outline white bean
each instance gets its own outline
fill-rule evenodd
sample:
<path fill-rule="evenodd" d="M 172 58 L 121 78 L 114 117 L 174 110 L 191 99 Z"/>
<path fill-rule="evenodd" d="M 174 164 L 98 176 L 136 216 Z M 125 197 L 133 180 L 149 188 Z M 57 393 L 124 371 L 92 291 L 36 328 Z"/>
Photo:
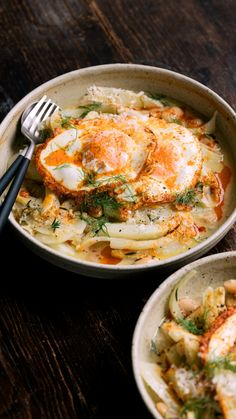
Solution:
<path fill-rule="evenodd" d="M 231 279 L 224 282 L 224 287 L 226 291 L 230 294 L 236 294 L 236 279 Z"/>
<path fill-rule="evenodd" d="M 198 308 L 199 304 L 194 300 L 188 297 L 184 297 L 179 300 L 179 305 L 182 312 L 184 316 L 186 316 L 190 314 L 192 312 Z"/>

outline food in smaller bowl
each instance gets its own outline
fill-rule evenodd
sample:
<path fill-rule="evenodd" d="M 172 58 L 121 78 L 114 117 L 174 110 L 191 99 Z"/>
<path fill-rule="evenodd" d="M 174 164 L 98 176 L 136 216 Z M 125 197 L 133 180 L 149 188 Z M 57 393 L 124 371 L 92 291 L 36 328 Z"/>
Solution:
<path fill-rule="evenodd" d="M 209 237 L 226 218 L 228 200 L 232 179 L 228 154 L 215 127 L 216 112 L 209 121 L 188 106 L 171 98 L 151 92 L 135 92 L 128 90 L 96 86 L 90 86 L 84 96 L 79 100 L 77 108 L 65 109 L 52 116 L 42 128 L 42 144 L 38 146 L 13 210 L 14 216 L 21 226 L 41 242 L 66 255 L 82 260 L 104 264 L 125 265 L 147 264 L 170 258 L 187 251 Z"/>
<path fill-rule="evenodd" d="M 216 287 L 208 286 L 198 299 L 187 297 L 178 298 L 182 289 L 199 274 L 193 269 L 187 273 L 177 284 L 171 292 L 168 305 L 168 314 L 159 325 L 157 333 L 150 342 L 150 348 L 153 354 L 154 362 L 143 362 L 141 368 L 143 379 L 153 395 L 157 410 L 163 418 L 183 418 L 187 419 L 202 418 L 223 418 L 232 419 L 236 417 L 236 287 L 236 279 L 230 279 Z"/>

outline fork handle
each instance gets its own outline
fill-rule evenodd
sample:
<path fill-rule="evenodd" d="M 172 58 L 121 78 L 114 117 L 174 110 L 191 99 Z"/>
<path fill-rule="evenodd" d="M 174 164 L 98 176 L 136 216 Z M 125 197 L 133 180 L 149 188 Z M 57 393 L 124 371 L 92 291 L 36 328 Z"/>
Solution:
<path fill-rule="evenodd" d="M 0 196 L 6 188 L 7 186 L 13 178 L 22 162 L 23 162 L 24 157 L 21 153 L 15 160 L 5 173 L 0 180 Z"/>
<path fill-rule="evenodd" d="M 24 156 L 18 156 L 23 158 L 19 160 L 22 162 L 20 167 L 11 185 L 5 198 L 3 203 L 0 208 L 0 234 L 6 222 L 11 211 L 13 205 L 17 196 L 19 190 L 23 181 L 24 177 L 30 162 L 30 159 L 29 159 Z"/>

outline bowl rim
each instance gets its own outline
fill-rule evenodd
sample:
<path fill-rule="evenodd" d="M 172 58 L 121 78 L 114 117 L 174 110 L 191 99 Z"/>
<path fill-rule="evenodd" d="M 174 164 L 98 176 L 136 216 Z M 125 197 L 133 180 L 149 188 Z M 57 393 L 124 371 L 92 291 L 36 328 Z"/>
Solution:
<path fill-rule="evenodd" d="M 11 120 L 15 116 L 23 110 L 21 108 L 26 107 L 31 98 L 41 94 L 50 87 L 50 89 L 66 82 L 80 75 L 84 75 L 98 71 L 106 72 L 108 70 L 126 71 L 135 70 L 145 72 L 150 72 L 154 74 L 164 74 L 170 77 L 183 81 L 196 87 L 206 94 L 206 96 L 213 98 L 226 108 L 230 115 L 236 120 L 236 114 L 233 108 L 222 98 L 212 90 L 195 80 L 180 73 L 163 68 L 138 64 L 113 63 L 87 67 L 71 71 L 51 79 L 35 88 L 26 95 L 13 107 L 0 124 L 0 136 L 3 136 Z M 51 254 L 58 259 L 65 260 L 71 264 L 91 268 L 99 268 L 100 272 L 103 270 L 108 271 L 119 271 L 121 272 L 149 270 L 158 267 L 171 265 L 178 261 L 180 262 L 185 258 L 197 257 L 200 252 L 205 248 L 213 247 L 216 242 L 221 240 L 236 220 L 236 207 L 225 221 L 220 225 L 218 229 L 205 240 L 189 250 L 167 259 L 153 261 L 149 264 L 129 265 L 117 265 L 101 264 L 94 262 L 84 261 L 71 256 L 65 255 L 49 247 L 37 240 L 19 225 L 11 213 L 9 220 L 12 226 L 17 229 L 19 234 L 39 247 L 46 253 Z"/>
<path fill-rule="evenodd" d="M 199 259 L 188 264 L 179 269 L 166 278 L 155 290 L 150 296 L 143 307 L 139 316 L 136 323 L 133 334 L 131 348 L 131 357 L 133 374 L 137 388 L 146 406 L 155 418 L 162 418 L 158 413 L 151 401 L 142 378 L 140 374 L 139 366 L 138 349 L 139 348 L 138 343 L 140 340 L 144 324 L 149 315 L 149 313 L 152 309 L 157 303 L 159 295 L 165 288 L 170 287 L 176 283 L 183 276 L 188 272 L 199 267 L 215 261 L 226 259 L 236 259 L 236 251 L 230 251 L 210 255 Z"/>

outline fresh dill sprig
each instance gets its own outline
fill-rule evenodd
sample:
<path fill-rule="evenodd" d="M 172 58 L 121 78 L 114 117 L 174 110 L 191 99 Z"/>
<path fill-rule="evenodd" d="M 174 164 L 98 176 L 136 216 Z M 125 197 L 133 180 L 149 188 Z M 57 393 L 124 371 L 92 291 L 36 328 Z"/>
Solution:
<path fill-rule="evenodd" d="M 51 137 L 53 133 L 53 130 L 50 128 L 43 128 L 42 130 L 41 128 L 39 135 L 41 143 L 42 142 Z"/>
<path fill-rule="evenodd" d="M 90 226 L 91 232 L 95 235 L 102 231 L 105 234 L 103 235 L 109 236 L 108 229 L 107 231 L 106 223 L 108 222 L 108 218 L 106 216 L 102 216 L 98 218 L 92 217 L 86 214 L 82 213 L 80 218 L 84 221 Z"/>
<path fill-rule="evenodd" d="M 72 128 L 76 129 L 76 126 L 70 122 L 72 118 L 73 117 L 67 116 L 69 117 L 63 117 L 61 120 L 61 127 L 64 128 Z"/>
<path fill-rule="evenodd" d="M 193 334 L 197 335 L 201 335 L 204 333 L 204 329 L 202 327 L 198 327 L 194 321 L 190 319 L 182 318 L 181 318 L 177 320 L 178 324 L 184 328 L 184 329 Z"/>
<path fill-rule="evenodd" d="M 53 170 L 58 170 L 68 167 L 69 167 L 71 166 L 67 163 L 63 164 L 60 165 L 55 167 Z"/>
<path fill-rule="evenodd" d="M 105 178 L 99 180 L 95 180 L 96 173 L 88 173 L 86 177 L 85 182 L 89 185 L 97 187 L 104 183 L 105 184 L 109 184 L 118 181 L 126 182 L 126 178 L 122 175 L 116 175 Z"/>
<path fill-rule="evenodd" d="M 51 225 L 51 227 L 53 230 L 54 233 L 56 230 L 56 229 L 60 228 L 61 223 L 60 220 L 59 220 L 55 218 Z"/>
<path fill-rule="evenodd" d="M 181 194 L 176 197 L 176 201 L 175 202 L 179 205 L 183 205 L 187 206 L 196 204 L 198 202 L 198 198 L 195 189 L 190 189 L 185 192 L 186 193 Z"/>
<path fill-rule="evenodd" d="M 216 415 L 216 417 L 221 414 L 221 411 L 219 406 L 217 402 L 213 399 L 209 397 L 194 397 L 189 399 L 185 402 L 185 403 L 180 412 L 180 417 L 184 416 L 187 412 L 193 412 L 195 415 L 195 419 L 200 419 L 204 416 L 203 415 L 204 412 L 210 415 L 205 417 L 211 417 Z"/>
<path fill-rule="evenodd" d="M 148 95 L 151 99 L 156 100 L 160 102 L 165 106 L 170 106 L 171 103 L 170 102 L 166 96 L 162 94 L 152 93 L 148 93 Z"/>
<path fill-rule="evenodd" d="M 100 102 L 96 102 L 86 105 L 77 107 L 80 109 L 83 109 L 84 110 L 80 116 L 80 118 L 84 118 L 89 112 L 97 110 L 101 107 L 101 103 Z"/>
<path fill-rule="evenodd" d="M 195 187 L 187 190 L 184 193 L 177 196 L 175 201 L 177 204 L 187 206 L 192 205 L 192 206 L 198 203 L 199 202 L 199 198 L 203 190 L 203 186 L 204 186 L 202 182 L 198 182 Z"/>
<path fill-rule="evenodd" d="M 113 183 L 115 181 L 122 181 L 124 183 L 126 182 L 126 178 L 122 175 L 113 175 L 115 176 L 111 176 L 100 180 L 100 183 Z"/>
<path fill-rule="evenodd" d="M 147 213 L 147 216 L 150 222 L 154 222 L 160 218 L 160 216 L 158 215 L 153 215 L 149 213 Z"/>
<path fill-rule="evenodd" d="M 169 97 L 163 94 L 155 93 L 147 93 L 147 96 L 154 100 L 161 102 L 164 106 L 181 106 L 181 103 L 179 101 Z"/>
<path fill-rule="evenodd" d="M 178 300 L 178 290 L 179 292 L 178 286 L 175 291 L 175 298 L 177 302 Z"/>
<path fill-rule="evenodd" d="M 136 203 L 137 201 L 137 197 L 133 192 L 129 184 L 128 183 L 124 185 L 124 189 L 126 196 L 125 194 L 125 199 L 126 201 Z"/>
<path fill-rule="evenodd" d="M 87 185 L 96 186 L 97 186 L 97 181 L 95 179 L 95 175 L 96 177 L 95 173 L 87 173 L 85 180 L 85 182 Z"/>
<path fill-rule="evenodd" d="M 236 365 L 235 363 L 233 364 L 229 356 L 225 356 L 227 357 L 217 357 L 213 360 L 212 361 L 208 361 L 204 368 L 204 369 L 206 373 L 209 377 L 212 377 L 217 369 L 220 369 L 229 370 L 235 373 L 236 373 Z"/>
<path fill-rule="evenodd" d="M 176 118 L 172 118 L 171 121 L 173 123 L 175 123 L 179 125 L 183 125 L 183 121 L 179 120 L 181 119 Z"/>
<path fill-rule="evenodd" d="M 122 206 L 121 203 L 117 202 L 113 196 L 111 196 L 106 192 L 99 192 L 86 196 L 84 202 L 81 204 L 80 209 L 82 213 L 86 213 L 91 214 L 93 209 L 97 210 L 98 212 L 101 211 L 101 217 L 90 217 L 93 218 L 102 225 L 109 221 L 109 217 L 115 218 L 117 217 L 116 210 Z M 101 225 L 99 229 L 101 231 Z"/>
<path fill-rule="evenodd" d="M 88 204 L 92 206 L 93 207 L 101 207 L 103 211 L 103 213 L 105 216 L 108 210 L 113 210 L 117 209 L 121 207 L 121 204 L 115 200 L 116 199 L 108 194 L 109 193 L 103 192 L 98 192 L 88 197 Z"/>
<path fill-rule="evenodd" d="M 122 182 L 123 184 L 122 186 L 125 193 L 125 201 L 136 203 L 136 195 L 134 195 L 131 189 L 131 188 L 127 182 L 125 176 L 121 175 L 116 175 L 105 178 L 99 179 L 100 180 L 95 180 L 96 173 L 88 173 L 85 180 L 85 183 L 94 187 L 98 187 L 101 185 L 107 185 L 111 184 L 115 182 Z"/>

